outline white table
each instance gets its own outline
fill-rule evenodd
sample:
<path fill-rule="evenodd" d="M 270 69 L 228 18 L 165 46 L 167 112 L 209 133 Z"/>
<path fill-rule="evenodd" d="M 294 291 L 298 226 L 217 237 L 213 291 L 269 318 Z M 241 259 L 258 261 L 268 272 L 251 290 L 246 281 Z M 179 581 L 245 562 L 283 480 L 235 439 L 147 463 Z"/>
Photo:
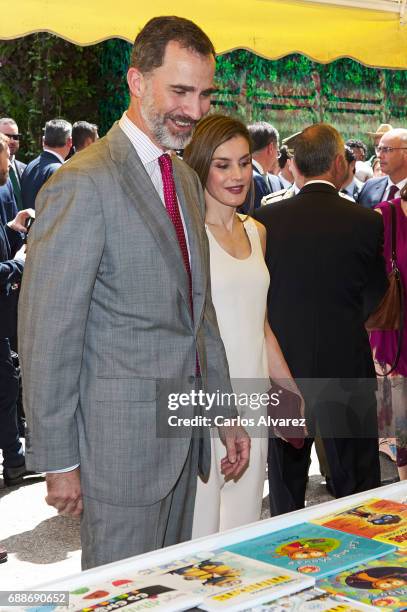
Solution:
<path fill-rule="evenodd" d="M 243 540 L 252 538 L 326 515 L 340 510 L 351 505 L 358 504 L 370 498 L 380 498 L 403 502 L 407 502 L 407 481 L 400 482 L 339 499 L 327 502 L 280 516 L 253 523 L 241 528 L 232 529 L 216 535 L 202 538 L 126 559 L 72 575 L 64 579 L 32 586 L 32 590 L 69 590 L 90 584 L 101 583 L 120 574 L 127 573 L 166 563 L 178 558 L 187 556 L 199 551 L 214 550 Z"/>

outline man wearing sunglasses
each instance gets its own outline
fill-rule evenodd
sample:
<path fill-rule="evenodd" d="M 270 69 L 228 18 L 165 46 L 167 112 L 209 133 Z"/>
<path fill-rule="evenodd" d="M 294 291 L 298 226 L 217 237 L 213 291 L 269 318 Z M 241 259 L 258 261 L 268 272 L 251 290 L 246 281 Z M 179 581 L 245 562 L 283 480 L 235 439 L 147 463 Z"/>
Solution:
<path fill-rule="evenodd" d="M 11 118 L 4 117 L 0 119 L 0 132 L 7 136 L 9 139 L 10 163 L 9 174 L 13 189 L 14 194 L 18 209 L 22 210 L 21 187 L 21 177 L 26 166 L 26 164 L 16 159 L 16 156 L 19 150 L 21 134 L 19 132 L 17 123 Z"/>
<path fill-rule="evenodd" d="M 377 204 L 383 201 L 389 200 L 399 197 L 401 190 L 407 182 L 407 129 L 397 128 L 389 131 L 384 134 L 380 140 L 379 145 L 375 147 L 377 157 L 379 158 L 382 171 L 386 176 L 371 179 L 366 182 L 359 195 L 358 201 L 363 207 L 372 208 Z"/>

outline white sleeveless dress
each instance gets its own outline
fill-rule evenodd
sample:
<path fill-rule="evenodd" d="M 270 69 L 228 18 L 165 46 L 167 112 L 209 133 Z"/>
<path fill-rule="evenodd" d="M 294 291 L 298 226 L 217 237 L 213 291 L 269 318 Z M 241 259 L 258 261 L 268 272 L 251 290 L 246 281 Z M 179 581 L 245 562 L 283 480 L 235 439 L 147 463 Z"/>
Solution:
<path fill-rule="evenodd" d="M 270 279 L 267 267 L 265 263 L 257 227 L 252 219 L 241 216 L 251 247 L 251 255 L 244 260 L 233 257 L 222 248 L 206 226 L 210 250 L 210 266 L 212 298 L 216 312 L 221 337 L 225 347 L 234 393 L 263 393 L 270 388 L 264 328 L 267 295 Z M 200 537 L 259 520 L 260 516 L 267 461 L 268 440 L 265 435 L 256 434 L 248 429 L 248 434 L 252 434 L 250 463 L 243 475 L 236 481 L 226 481 L 220 471 L 220 461 L 226 454 L 226 448 L 215 434 L 211 439 L 212 458 L 209 479 L 205 482 L 198 478 L 192 537 Z M 266 414 L 266 408 L 260 408 L 254 413 L 246 408 L 237 406 L 240 416 L 258 417 Z"/>

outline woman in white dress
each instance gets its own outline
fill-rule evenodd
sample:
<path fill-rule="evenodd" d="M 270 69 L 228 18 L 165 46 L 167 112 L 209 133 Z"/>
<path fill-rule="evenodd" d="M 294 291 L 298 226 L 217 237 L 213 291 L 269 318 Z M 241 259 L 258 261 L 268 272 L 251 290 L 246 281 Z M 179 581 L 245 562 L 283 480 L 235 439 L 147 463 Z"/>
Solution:
<path fill-rule="evenodd" d="M 191 142 L 184 151 L 184 159 L 199 175 L 204 190 L 206 205 L 206 230 L 209 242 L 212 297 L 217 316 L 221 336 L 225 347 L 234 393 L 266 393 L 270 387 L 269 377 L 280 380 L 291 379 L 291 375 L 266 316 L 266 302 L 270 278 L 264 259 L 266 232 L 264 226 L 251 218 L 236 212 L 246 199 L 252 180 L 251 145 L 249 133 L 240 121 L 221 115 L 210 115 L 198 124 Z M 247 428 L 251 438 L 251 453 L 249 467 L 238 480 L 225 479 L 219 468 L 226 449 L 217 435 L 212 436 L 212 461 L 208 482 L 198 479 L 192 538 L 204 536 L 260 519 L 268 446 L 267 431 Z M 266 406 L 255 411 L 237 406 L 241 417 L 255 417 L 257 423 L 260 415 L 266 415 Z M 291 389 L 296 388 L 292 380 Z"/>

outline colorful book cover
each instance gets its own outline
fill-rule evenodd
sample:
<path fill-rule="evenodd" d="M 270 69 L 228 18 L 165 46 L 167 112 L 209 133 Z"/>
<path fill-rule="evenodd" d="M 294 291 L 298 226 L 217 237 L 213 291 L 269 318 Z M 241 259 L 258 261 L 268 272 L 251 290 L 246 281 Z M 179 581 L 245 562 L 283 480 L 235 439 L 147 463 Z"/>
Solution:
<path fill-rule="evenodd" d="M 369 538 L 373 538 L 383 542 L 391 544 L 403 549 L 407 549 L 407 505 L 393 501 L 381 499 L 370 499 L 365 502 L 349 508 L 340 512 L 322 517 L 311 522 L 321 525 Z"/>
<path fill-rule="evenodd" d="M 250 612 L 284 612 L 288 611 L 293 612 L 346 612 L 373 611 L 373 607 L 353 601 L 346 601 L 341 597 L 316 589 L 312 588 L 286 597 L 280 598 L 272 602 L 264 604 L 251 608 Z"/>
<path fill-rule="evenodd" d="M 346 569 L 352 566 L 387 554 L 395 550 L 393 546 L 310 523 L 304 523 L 226 547 L 225 550 L 306 574 L 311 574 L 317 579 Z"/>
<path fill-rule="evenodd" d="M 110 612 L 117 609 L 123 609 L 127 612 L 137 612 L 143 610 L 164 610 L 170 612 L 174 611 L 188 610 L 202 602 L 203 597 L 189 589 L 179 590 L 172 585 L 171 577 L 150 575 L 144 577 L 138 573 L 132 578 L 125 577 L 117 578 L 95 585 L 83 586 L 72 589 L 69 593 L 69 606 L 47 606 L 32 608 L 26 608 L 26 612 Z"/>
<path fill-rule="evenodd" d="M 237 611 L 244 610 L 254 605 L 280 597 L 314 585 L 314 579 L 297 574 L 291 571 L 243 557 L 227 551 L 216 552 L 205 552 L 174 562 L 172 567 L 166 567 L 166 573 L 159 576 L 160 580 L 165 576 L 171 576 L 173 588 L 184 590 L 188 588 L 203 597 L 203 601 L 198 607 L 209 612 L 220 610 Z"/>
<path fill-rule="evenodd" d="M 117 577 L 102 583 L 74 588 L 69 593 L 70 599 L 68 607 L 57 607 L 38 608 L 35 612 L 110 612 L 124 607 L 125 612 L 135 612 L 141 610 L 186 610 L 196 606 L 208 611 L 223 610 L 240 611 L 254 605 L 314 586 L 316 580 L 281 568 L 259 562 L 227 552 L 220 552 L 205 551 L 163 564 Z M 33 612 L 31 607 L 27 612 Z"/>
<path fill-rule="evenodd" d="M 377 609 L 388 611 L 396 610 L 400 612 L 407 610 L 407 555 L 405 551 L 398 550 L 394 553 L 381 558 L 364 563 L 318 582 L 318 587 L 332 594 L 337 594 L 373 606 Z"/>
<path fill-rule="evenodd" d="M 187 592 L 176 589 L 168 585 L 168 580 L 158 578 L 156 582 L 148 585 L 138 587 L 124 593 L 109 598 L 92 605 L 77 610 L 77 612 L 110 612 L 118 609 L 122 609 L 126 612 L 137 612 L 147 610 L 160 610 L 168 612 L 175 612 L 189 609 L 201 603 L 202 597 L 191 591 Z"/>
<path fill-rule="evenodd" d="M 74 611 L 92 607 L 99 603 L 113 598 L 131 591 L 135 588 L 135 579 L 124 575 L 101 583 L 74 588 L 69 593 L 69 604 L 68 611 L 65 607 L 66 612 Z"/>

